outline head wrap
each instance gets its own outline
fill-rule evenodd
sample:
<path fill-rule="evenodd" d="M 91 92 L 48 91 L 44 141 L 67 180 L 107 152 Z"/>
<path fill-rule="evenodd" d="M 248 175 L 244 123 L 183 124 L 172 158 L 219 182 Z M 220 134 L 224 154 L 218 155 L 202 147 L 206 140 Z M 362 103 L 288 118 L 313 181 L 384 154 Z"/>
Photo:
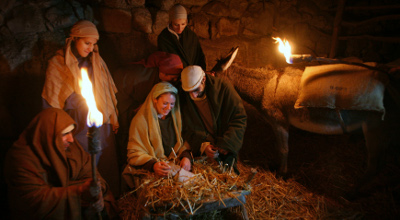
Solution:
<path fill-rule="evenodd" d="M 181 76 L 182 86 L 183 90 L 187 91 L 188 92 L 194 90 L 200 86 L 202 80 L 205 75 L 205 73 L 200 66 L 194 65 L 190 66 L 188 66 L 184 69 L 183 70 Z"/>
<path fill-rule="evenodd" d="M 145 66 L 146 67 L 158 67 L 160 72 L 167 74 L 174 75 L 178 75 L 182 72 L 183 66 L 182 62 L 179 56 L 178 55 L 160 51 L 156 51 L 147 58 L 137 62 L 133 62 L 136 64 L 141 64 Z"/>
<path fill-rule="evenodd" d="M 70 125 L 61 132 L 63 135 L 68 133 L 72 131 L 75 127 L 74 124 L 72 124 Z"/>
<path fill-rule="evenodd" d="M 53 107 L 64 109 L 65 100 L 74 92 L 81 95 L 81 88 L 78 81 L 81 79 L 81 72 L 78 65 L 78 61 L 71 49 L 72 45 L 71 44 L 75 37 L 91 37 L 99 39 L 97 30 L 94 24 L 89 21 L 83 20 L 75 23 L 71 29 L 70 37 L 67 38 L 64 50 L 56 53 L 58 54 L 51 59 L 50 59 L 46 73 L 46 81 L 42 93 L 42 97 Z M 116 127 L 118 127 L 117 108 L 117 100 L 115 94 L 117 91 L 115 84 L 106 64 L 99 54 L 98 45 L 95 44 L 92 52 L 90 58 L 92 64 L 94 76 L 94 87 L 93 91 L 96 101 L 96 103 L 103 115 L 103 124 L 111 124 Z"/>
<path fill-rule="evenodd" d="M 164 93 L 170 92 L 176 94 L 178 94 L 178 90 L 174 86 L 167 82 L 161 82 L 157 84 L 153 87 L 153 99 L 155 99 L 159 96 Z"/>
<path fill-rule="evenodd" d="M 178 19 L 187 19 L 187 12 L 185 8 L 181 5 L 180 4 L 176 4 L 170 9 L 169 13 L 169 17 L 170 21 L 172 21 Z"/>
<path fill-rule="evenodd" d="M 81 20 L 83 21 L 79 21 L 74 24 L 70 31 L 70 37 L 90 37 L 99 40 L 99 34 L 97 29 L 95 25 L 91 22 L 86 20 Z"/>

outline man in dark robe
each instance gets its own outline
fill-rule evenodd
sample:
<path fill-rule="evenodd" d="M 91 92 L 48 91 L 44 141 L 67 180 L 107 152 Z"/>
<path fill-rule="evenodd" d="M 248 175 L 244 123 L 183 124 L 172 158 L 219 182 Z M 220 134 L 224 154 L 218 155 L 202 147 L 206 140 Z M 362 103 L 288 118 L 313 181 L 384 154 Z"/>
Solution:
<path fill-rule="evenodd" d="M 235 172 L 239 173 L 236 168 L 237 156 L 242 145 L 244 134 L 247 124 L 247 117 L 242 100 L 236 91 L 230 83 L 221 78 L 215 77 L 205 73 L 200 66 L 188 66 L 181 72 L 182 89 L 180 101 L 181 101 L 181 110 L 183 125 L 183 139 L 188 142 L 195 157 L 203 154 L 229 165 L 230 166 L 234 165 Z"/>
<path fill-rule="evenodd" d="M 105 181 L 96 170 L 98 181 L 93 183 L 90 156 L 71 135 L 76 123 L 65 111 L 55 108 L 48 108 L 39 113 L 30 123 L 7 153 L 5 160 L 5 177 L 7 185 L 10 210 L 10 218 L 15 219 L 84 219 L 94 217 L 104 209 L 103 216 L 110 219 L 115 217 L 114 197 Z"/>

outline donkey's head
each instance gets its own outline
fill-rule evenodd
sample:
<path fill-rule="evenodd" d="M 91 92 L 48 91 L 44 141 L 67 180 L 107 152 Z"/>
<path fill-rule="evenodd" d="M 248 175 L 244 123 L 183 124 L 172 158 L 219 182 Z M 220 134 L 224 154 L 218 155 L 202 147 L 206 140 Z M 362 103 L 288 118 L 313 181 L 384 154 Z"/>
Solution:
<path fill-rule="evenodd" d="M 238 52 L 239 47 L 235 47 L 230 50 L 230 51 L 226 56 L 219 59 L 216 64 L 212 69 L 211 71 L 215 72 L 215 76 L 217 76 L 228 69 L 231 65 L 236 57 Z"/>

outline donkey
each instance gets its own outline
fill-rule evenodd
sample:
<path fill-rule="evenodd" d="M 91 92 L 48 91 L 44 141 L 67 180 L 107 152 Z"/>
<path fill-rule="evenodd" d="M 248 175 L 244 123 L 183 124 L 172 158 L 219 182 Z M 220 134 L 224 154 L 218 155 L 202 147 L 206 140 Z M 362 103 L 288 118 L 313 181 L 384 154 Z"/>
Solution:
<path fill-rule="evenodd" d="M 243 99 L 257 108 L 261 113 L 264 120 L 270 124 L 276 136 L 277 146 L 280 153 L 280 162 L 277 174 L 287 178 L 287 164 L 289 148 L 288 144 L 289 134 L 289 127 L 293 126 L 306 131 L 322 134 L 343 134 L 345 131 L 350 132 L 362 128 L 367 148 L 367 165 L 364 177 L 361 178 L 359 185 L 361 185 L 378 172 L 378 161 L 385 146 L 385 134 L 382 130 L 382 113 L 371 111 L 352 110 L 352 111 L 341 110 L 341 114 L 334 110 L 329 108 L 305 108 L 295 109 L 294 106 L 298 96 L 303 69 L 299 69 L 291 67 L 287 67 L 283 70 L 271 69 L 266 68 L 254 69 L 244 68 L 232 63 L 238 53 L 238 48 L 233 48 L 225 58 L 218 60 L 212 71 L 214 71 L 216 76 L 224 78 L 231 82 L 239 94 Z"/>

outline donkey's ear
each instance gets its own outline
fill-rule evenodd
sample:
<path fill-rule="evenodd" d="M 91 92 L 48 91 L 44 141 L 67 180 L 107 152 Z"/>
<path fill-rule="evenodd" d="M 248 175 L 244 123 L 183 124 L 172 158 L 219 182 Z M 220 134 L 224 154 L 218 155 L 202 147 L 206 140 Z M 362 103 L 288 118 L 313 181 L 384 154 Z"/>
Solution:
<path fill-rule="evenodd" d="M 220 72 L 227 70 L 232 63 L 236 56 L 238 51 L 238 47 L 233 47 L 226 56 L 221 58 L 222 59 L 217 60 L 217 62 L 215 66 L 213 67 L 211 71 L 213 71 L 217 73 Z"/>
<path fill-rule="evenodd" d="M 224 60 L 226 60 L 224 61 L 226 62 L 221 65 L 222 69 L 222 71 L 225 71 L 230 67 L 237 55 L 239 47 L 235 47 L 237 48 L 232 48 L 230 52 L 228 54 Z"/>

